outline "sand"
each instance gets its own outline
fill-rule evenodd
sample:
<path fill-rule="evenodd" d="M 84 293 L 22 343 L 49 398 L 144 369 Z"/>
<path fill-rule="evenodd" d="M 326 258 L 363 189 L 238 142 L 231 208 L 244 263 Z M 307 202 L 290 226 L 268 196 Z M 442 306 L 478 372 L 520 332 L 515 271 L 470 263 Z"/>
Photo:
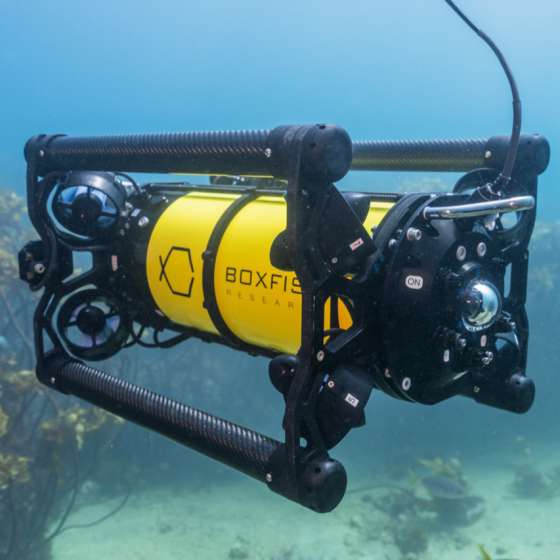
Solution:
<path fill-rule="evenodd" d="M 242 478 L 232 484 L 197 490 L 177 488 L 134 494 L 124 509 L 109 520 L 90 529 L 69 531 L 57 538 L 54 544 L 54 560 L 95 560 L 113 558 L 121 560 L 244 560 L 323 560 L 370 559 L 377 560 L 430 559 L 476 560 L 480 558 L 476 543 L 483 543 L 494 560 L 508 559 L 529 560 L 554 560 L 560 557 L 560 497 L 546 500 L 516 499 L 511 494 L 512 471 L 489 464 L 483 464 L 465 471 L 473 492 L 485 497 L 486 513 L 479 521 L 469 527 L 429 534 L 429 549 L 422 554 L 403 556 L 394 545 L 388 526 L 401 523 L 398 519 L 391 520 L 364 499 L 364 493 L 349 494 L 334 512 L 324 515 L 315 514 L 285 500 L 254 481 Z M 116 501 L 83 507 L 72 516 L 70 523 L 86 523 L 104 514 Z M 353 480 L 353 487 L 366 482 Z"/>

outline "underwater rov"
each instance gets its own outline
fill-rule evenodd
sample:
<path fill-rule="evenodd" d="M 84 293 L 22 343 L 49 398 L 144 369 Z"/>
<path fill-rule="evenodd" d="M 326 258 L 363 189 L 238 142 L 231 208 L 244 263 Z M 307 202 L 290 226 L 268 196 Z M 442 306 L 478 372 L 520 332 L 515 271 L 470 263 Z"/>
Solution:
<path fill-rule="evenodd" d="M 526 412 L 534 401 L 534 383 L 525 376 L 528 330 L 525 308 L 529 242 L 535 219 L 537 179 L 549 162 L 549 145 L 541 135 L 520 135 L 517 117 L 512 136 L 485 139 L 415 142 L 353 142 L 343 128 L 327 125 L 281 126 L 269 131 L 221 132 L 102 137 L 35 136 L 26 145 L 29 215 L 40 237 L 20 251 L 20 274 L 33 290 L 43 289 L 34 320 L 38 378 L 48 386 L 79 397 L 162 434 L 256 478 L 276 492 L 318 512 L 331 511 L 345 495 L 346 475 L 343 466 L 327 454 L 353 428 L 364 424 L 364 409 L 373 388 L 406 401 L 433 404 L 459 394 L 513 412 Z M 270 357 L 269 376 L 286 401 L 283 443 L 157 394 L 83 363 L 105 359 L 134 344 L 164 349 L 192 337 L 220 343 L 250 354 Z M 334 184 L 351 170 L 466 171 L 452 193 L 377 194 L 339 191 Z M 125 172 L 201 174 L 234 177 L 225 184 L 151 183 L 140 185 Z M 81 252 L 92 253 L 92 268 L 80 272 L 73 259 Z M 276 178 L 269 183 L 255 177 Z"/>

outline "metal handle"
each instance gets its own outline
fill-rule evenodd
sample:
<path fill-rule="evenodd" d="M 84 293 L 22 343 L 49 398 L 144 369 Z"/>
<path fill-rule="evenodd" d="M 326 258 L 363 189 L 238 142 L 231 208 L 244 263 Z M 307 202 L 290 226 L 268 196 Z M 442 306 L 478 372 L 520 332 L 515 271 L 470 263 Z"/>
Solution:
<path fill-rule="evenodd" d="M 447 219 L 460 219 L 497 214 L 525 211 L 532 209 L 535 205 L 535 199 L 531 196 L 519 196 L 503 199 L 452 206 L 433 207 L 429 206 L 424 209 L 423 216 L 426 220 Z"/>

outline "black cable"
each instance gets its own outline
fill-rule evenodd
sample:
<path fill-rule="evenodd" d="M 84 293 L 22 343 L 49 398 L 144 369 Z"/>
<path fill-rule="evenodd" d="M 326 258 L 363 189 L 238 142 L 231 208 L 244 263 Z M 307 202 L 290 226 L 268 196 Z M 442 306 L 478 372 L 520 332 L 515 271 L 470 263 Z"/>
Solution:
<path fill-rule="evenodd" d="M 517 86 L 512 73 L 501 51 L 488 35 L 476 26 L 455 4 L 452 0 L 444 0 L 455 12 L 492 50 L 498 59 L 506 75 L 512 92 L 513 120 L 512 131 L 503 169 L 496 179 L 488 186 L 493 194 L 497 193 L 508 185 L 516 158 L 518 149 L 521 129 L 521 102 Z"/>

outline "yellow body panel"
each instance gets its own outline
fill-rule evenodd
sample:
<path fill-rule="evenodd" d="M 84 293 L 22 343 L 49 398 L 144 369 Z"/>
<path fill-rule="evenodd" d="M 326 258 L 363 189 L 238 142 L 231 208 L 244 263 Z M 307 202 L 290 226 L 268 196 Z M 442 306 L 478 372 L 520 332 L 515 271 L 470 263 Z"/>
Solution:
<path fill-rule="evenodd" d="M 224 321 L 235 335 L 254 346 L 295 354 L 300 345 L 301 317 L 301 299 L 299 282 L 295 274 L 278 269 L 270 263 L 270 249 L 275 237 L 286 228 L 286 204 L 283 196 L 260 196 L 239 210 L 228 225 L 217 251 L 214 279 L 214 286 L 217 304 Z M 146 266 L 149 289 L 160 311 L 177 324 L 216 334 L 216 330 L 204 305 L 202 276 L 203 266 L 202 254 L 206 250 L 209 238 L 221 215 L 239 195 L 195 191 L 176 200 L 165 210 L 156 223 L 148 245 Z M 392 204 L 383 202 L 373 202 L 364 224 L 369 231 L 377 226 Z M 339 300 L 339 318 L 342 329 L 351 325 L 350 313 L 343 302 Z M 325 309 L 325 327 L 329 326 L 330 305 Z"/>

